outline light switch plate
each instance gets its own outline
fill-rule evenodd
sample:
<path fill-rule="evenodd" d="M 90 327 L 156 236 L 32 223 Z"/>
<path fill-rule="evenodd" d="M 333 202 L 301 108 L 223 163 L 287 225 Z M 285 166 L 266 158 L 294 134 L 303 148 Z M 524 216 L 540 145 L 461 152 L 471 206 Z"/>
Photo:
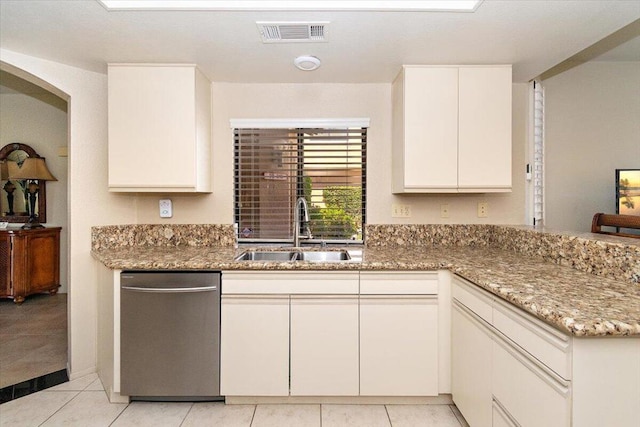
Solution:
<path fill-rule="evenodd" d="M 169 199 L 162 199 L 159 201 L 159 205 L 160 217 L 163 218 L 171 218 L 172 216 L 172 201 Z"/>

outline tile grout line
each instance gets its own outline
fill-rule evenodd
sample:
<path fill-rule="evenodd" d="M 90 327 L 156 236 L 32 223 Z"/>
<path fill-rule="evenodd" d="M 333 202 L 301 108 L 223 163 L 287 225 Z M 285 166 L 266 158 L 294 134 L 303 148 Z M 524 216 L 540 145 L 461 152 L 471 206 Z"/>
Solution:
<path fill-rule="evenodd" d="M 47 421 L 51 419 L 53 416 L 59 412 L 71 402 L 77 398 L 80 395 L 81 391 L 75 391 L 76 393 L 76 395 L 56 410 L 40 424 L 38 425 L 40 426 L 44 425 Z"/>
<path fill-rule="evenodd" d="M 192 410 L 195 404 L 195 402 L 191 402 L 191 407 L 190 405 L 189 409 L 182 420 L 179 426 L 180 427 L 182 427 L 187 418 Z"/>
<path fill-rule="evenodd" d="M 387 416 L 389 423 L 390 427 L 394 427 L 393 426 L 388 410 L 386 403 L 385 405 L 383 405 L 385 409 L 385 412 Z"/>
<path fill-rule="evenodd" d="M 251 427 L 253 424 L 253 422 L 255 418 L 255 413 L 256 415 L 258 405 L 256 405 L 258 404 L 254 405 L 254 409 L 250 423 L 249 427 Z M 226 405 L 226 402 L 225 403 Z"/>
<path fill-rule="evenodd" d="M 112 426 L 122 415 L 125 411 L 130 405 L 132 403 L 128 403 L 117 415 L 109 425 L 110 426 Z M 106 391 L 105 392 L 106 394 Z"/>

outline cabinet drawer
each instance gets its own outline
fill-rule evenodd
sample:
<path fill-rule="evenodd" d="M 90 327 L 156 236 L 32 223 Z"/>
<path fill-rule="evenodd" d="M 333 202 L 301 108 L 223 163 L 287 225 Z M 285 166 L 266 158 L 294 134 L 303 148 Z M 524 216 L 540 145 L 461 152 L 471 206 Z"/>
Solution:
<path fill-rule="evenodd" d="M 478 289 L 476 285 L 468 284 L 462 279 L 454 275 L 452 291 L 452 297 L 464 305 L 489 324 L 492 324 L 492 317 L 493 313 L 492 306 L 492 298 L 484 294 L 484 292 Z"/>
<path fill-rule="evenodd" d="M 494 367 L 500 367 L 492 370 L 492 390 L 494 398 L 517 422 L 521 427 L 534 426 L 570 426 L 570 400 L 569 383 L 548 372 L 532 359 L 528 358 L 515 348 L 500 339 L 496 339 L 493 343 L 492 358 Z"/>
<path fill-rule="evenodd" d="M 353 294 L 358 295 L 359 272 L 338 272 L 334 271 L 306 272 L 293 271 L 281 272 L 266 271 L 248 272 L 224 271 L 222 282 L 222 294 Z"/>
<path fill-rule="evenodd" d="M 492 409 L 492 427 L 520 427 L 512 421 L 508 415 L 500 406 L 494 399 Z"/>
<path fill-rule="evenodd" d="M 422 272 L 360 272 L 360 293 L 364 295 L 434 295 L 438 293 L 438 277 L 437 272 L 426 273 Z"/>
<path fill-rule="evenodd" d="M 496 299 L 493 308 L 493 324 L 495 328 L 563 378 L 567 380 L 571 379 L 571 342 L 569 337 L 527 314 Z"/>

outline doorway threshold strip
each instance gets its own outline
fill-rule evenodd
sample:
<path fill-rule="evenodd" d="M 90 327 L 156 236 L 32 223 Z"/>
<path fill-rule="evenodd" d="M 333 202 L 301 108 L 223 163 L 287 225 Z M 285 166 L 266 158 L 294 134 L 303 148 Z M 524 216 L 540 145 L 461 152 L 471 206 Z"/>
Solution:
<path fill-rule="evenodd" d="M 12 385 L 0 389 L 0 404 L 5 403 L 10 401 L 63 383 L 69 381 L 68 375 L 66 369 L 64 369 Z"/>

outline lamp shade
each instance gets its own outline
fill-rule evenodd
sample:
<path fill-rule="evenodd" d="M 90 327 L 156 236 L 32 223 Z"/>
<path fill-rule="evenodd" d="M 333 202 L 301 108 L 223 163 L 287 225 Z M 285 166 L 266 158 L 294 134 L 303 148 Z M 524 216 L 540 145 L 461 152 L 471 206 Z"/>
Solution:
<path fill-rule="evenodd" d="M 19 171 L 19 166 L 15 161 L 5 160 L 0 162 L 0 181 L 9 180 L 13 175 Z"/>
<path fill-rule="evenodd" d="M 9 170 L 9 179 L 25 179 L 49 181 L 58 181 L 51 173 L 46 166 L 45 159 L 40 157 L 30 157 L 25 159 L 21 167 L 14 171 L 13 172 Z"/>

